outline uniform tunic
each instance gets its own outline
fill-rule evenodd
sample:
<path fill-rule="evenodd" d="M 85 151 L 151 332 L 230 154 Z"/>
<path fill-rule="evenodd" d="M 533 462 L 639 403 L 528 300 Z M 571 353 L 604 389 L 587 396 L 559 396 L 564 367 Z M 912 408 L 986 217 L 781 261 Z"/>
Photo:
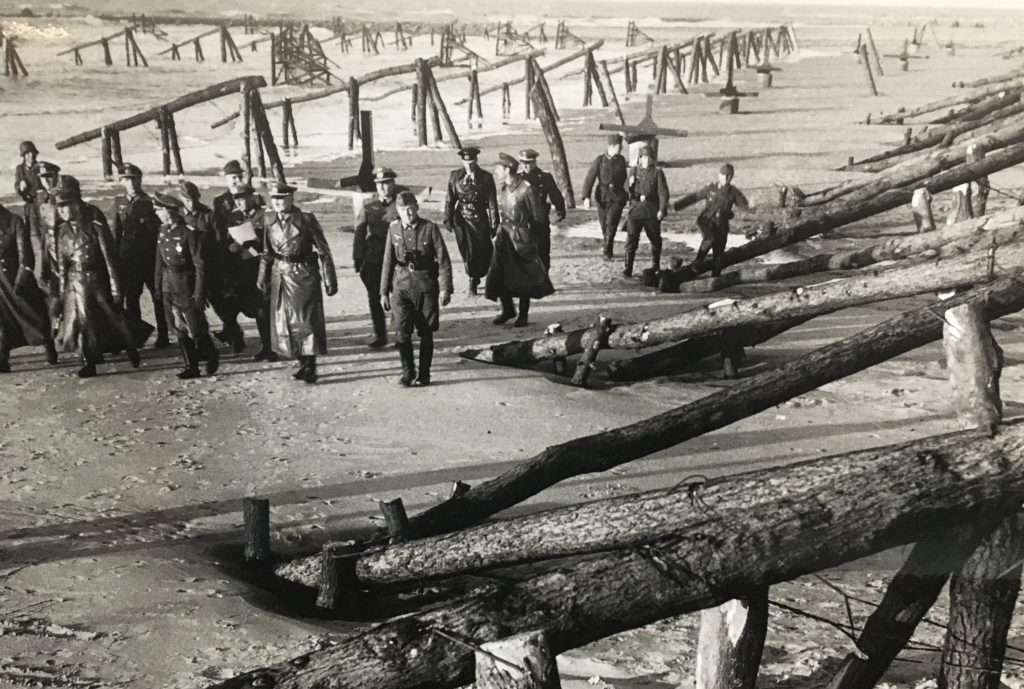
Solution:
<path fill-rule="evenodd" d="M 126 347 L 134 341 L 135 346 L 146 340 L 153 328 L 139 321 L 128 322 L 119 306 L 121 294 L 114 243 L 105 218 L 95 206 L 81 203 L 81 219 L 62 223 L 58 228 L 57 245 L 57 258 L 61 289 L 61 319 L 57 332 L 57 340 L 65 351 L 75 351 L 80 347 L 87 362 L 96 363 L 103 352 Z"/>
<path fill-rule="evenodd" d="M 439 293 L 443 291 L 451 293 L 453 289 L 451 262 L 441 233 L 436 224 L 423 218 L 417 218 L 410 227 L 404 227 L 401 220 L 396 220 L 389 226 L 379 291 L 383 295 L 395 294 L 391 304 L 393 322 L 397 343 L 409 342 L 414 328 L 422 336 L 439 328 Z"/>
<path fill-rule="evenodd" d="M 475 166 L 471 174 L 463 168 L 452 171 L 447 187 L 445 207 L 445 223 L 455 233 L 457 246 L 465 264 L 466 273 L 472 278 L 480 278 L 486 275 L 491 261 L 493 228 L 497 225 L 498 212 L 495 181 L 490 173 Z"/>
<path fill-rule="evenodd" d="M 485 293 L 488 299 L 496 300 L 502 297 L 519 297 L 542 298 L 554 292 L 546 267 L 540 258 L 537 225 L 544 212 L 539 196 L 529 182 L 516 174 L 503 184 L 498 198 L 500 222 L 494 245 L 494 252 L 486 280 Z"/>
<path fill-rule="evenodd" d="M 159 230 L 154 280 L 156 294 L 162 298 L 168 329 L 174 330 L 179 338 L 186 336 L 196 340 L 208 333 L 208 325 L 204 313 L 206 296 L 205 287 L 205 234 L 183 218 L 162 226 Z"/>
<path fill-rule="evenodd" d="M 290 212 L 279 214 L 267 210 L 265 217 L 265 247 L 260 263 L 260 283 L 270 285 L 271 326 L 271 347 L 279 354 L 290 357 L 324 355 L 327 350 L 326 326 L 323 305 L 322 283 L 332 293 L 336 290 L 337 282 L 333 259 L 322 229 L 314 215 L 294 208 Z"/>
<path fill-rule="evenodd" d="M 49 338 L 49 325 L 43 295 L 37 285 L 29 262 L 31 251 L 28 228 L 21 218 L 0 205 L 0 359 L 6 359 L 9 351 L 20 346 L 44 344 Z"/>
<path fill-rule="evenodd" d="M 619 154 L 609 157 L 606 153 L 597 157 L 592 163 L 584 180 L 583 197 L 590 198 L 592 191 L 596 202 L 600 226 L 606 241 L 605 245 L 606 253 L 610 253 L 611 246 L 624 209 L 628 200 L 628 194 L 625 187 L 627 179 L 627 164 L 625 158 Z"/>
<path fill-rule="evenodd" d="M 357 217 L 353 247 L 353 263 L 371 299 L 379 304 L 381 274 L 388 237 L 389 226 L 398 219 L 395 200 L 400 192 L 407 191 L 407 187 L 395 185 L 394 194 L 391 198 L 383 200 L 376 196 L 364 203 Z"/>
<path fill-rule="evenodd" d="M 538 234 L 538 250 L 542 261 L 546 268 L 550 269 L 550 221 L 549 210 L 552 206 L 559 221 L 564 220 L 566 213 L 566 209 L 564 197 L 558 187 L 553 175 L 536 167 L 532 167 L 524 176 L 540 197 L 543 216 L 538 222 L 537 230 Z"/>
<path fill-rule="evenodd" d="M 248 248 L 259 253 L 264 245 L 264 201 L 258 194 L 250 193 L 236 199 L 231 191 L 226 191 L 214 199 L 211 219 L 214 233 L 210 248 L 210 263 L 208 279 L 208 297 L 215 311 L 221 319 L 234 321 L 239 313 L 253 319 L 266 301 L 266 296 L 255 287 L 260 263 L 256 258 L 243 259 L 239 252 L 231 251 L 230 247 L 234 242 L 230 234 L 230 228 L 248 221 L 253 225 L 256 241 L 247 243 L 241 248 Z"/>
<path fill-rule="evenodd" d="M 696 220 L 702 236 L 702 241 L 694 261 L 700 263 L 710 250 L 714 261 L 712 271 L 713 277 L 720 274 L 720 260 L 727 243 L 729 228 L 729 221 L 733 218 L 733 206 L 746 210 L 750 207 L 748 201 L 739 189 L 732 185 L 721 186 L 716 182 L 707 185 L 696 194 L 696 199 L 703 199 L 706 205 Z M 683 199 L 680 203 L 685 203 L 693 199 L 693 194 Z"/>
<path fill-rule="evenodd" d="M 656 265 L 660 259 L 662 243 L 661 234 L 661 222 L 658 218 L 658 212 L 664 217 L 668 208 L 669 192 L 664 173 L 660 168 L 653 165 L 644 169 L 639 168 L 635 171 L 630 188 L 630 198 L 632 203 L 627 216 L 627 233 L 626 250 L 627 256 L 635 254 L 638 246 L 641 230 L 646 234 L 651 244 L 653 261 Z"/>
<path fill-rule="evenodd" d="M 114 220 L 113 236 L 118 256 L 118 272 L 125 298 L 131 300 L 141 296 L 144 286 L 148 286 L 153 292 L 153 271 L 149 268 L 155 264 L 157 236 L 161 223 L 155 212 L 151 197 L 143 191 L 129 198 L 121 197 L 117 199 Z"/>
<path fill-rule="evenodd" d="M 24 220 L 28 227 L 34 244 L 33 251 L 36 262 L 41 260 L 44 249 L 42 229 L 40 221 L 40 210 L 37 204 L 40 193 L 45 193 L 45 187 L 39 175 L 38 163 L 28 167 L 22 162 L 16 166 L 14 187 L 17 194 L 24 202 L 23 213 Z M 26 188 L 21 189 L 23 181 Z"/>

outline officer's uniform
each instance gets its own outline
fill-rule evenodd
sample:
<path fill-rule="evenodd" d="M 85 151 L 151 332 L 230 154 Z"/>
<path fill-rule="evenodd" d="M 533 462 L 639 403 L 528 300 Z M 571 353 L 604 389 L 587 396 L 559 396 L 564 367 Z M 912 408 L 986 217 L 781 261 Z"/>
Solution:
<path fill-rule="evenodd" d="M 44 344 L 50 341 L 50 327 L 43 295 L 36 282 L 31 267 L 31 250 L 28 227 L 19 216 L 0 205 L 0 373 L 9 373 L 9 353 L 14 348 Z"/>
<path fill-rule="evenodd" d="M 433 349 L 433 334 L 439 327 L 439 293 L 443 291 L 451 294 L 453 287 L 451 262 L 442 235 L 436 224 L 418 216 L 411 226 L 406 227 L 401 220 L 395 220 L 389 226 L 380 283 L 380 295 L 391 296 L 392 323 L 403 367 L 402 385 L 410 385 L 415 375 L 411 336 L 414 328 L 420 339 L 419 363 L 420 376 L 417 380 L 421 384 L 429 383 Z"/>
<path fill-rule="evenodd" d="M 551 230 L 550 225 L 550 208 L 554 209 L 558 221 L 564 220 L 566 215 L 565 200 L 552 174 L 542 170 L 535 165 L 539 153 L 531 148 L 520 152 L 519 161 L 531 164 L 530 169 L 523 174 L 524 178 L 537 193 L 540 198 L 542 213 L 536 224 L 536 230 L 539 255 L 546 268 L 550 271 Z"/>
<path fill-rule="evenodd" d="M 593 161 L 584 180 L 583 198 L 590 198 L 592 191 L 597 205 L 598 217 L 604 240 L 604 256 L 611 259 L 613 253 L 614 239 L 622 214 L 629 197 L 625 187 L 628 175 L 626 159 L 620 154 L 609 156 L 604 152 Z"/>
<path fill-rule="evenodd" d="M 155 213 L 152 198 L 142 190 L 130 198 L 119 196 L 116 201 L 113 232 L 118 258 L 118 264 L 126 312 L 136 318 L 141 318 L 140 300 L 144 287 L 148 288 L 153 299 L 154 316 L 158 333 L 156 342 L 159 347 L 168 343 L 167 324 L 162 301 L 155 296 L 154 273 L 150 266 L 155 265 L 157 237 L 161 223 Z M 141 171 L 133 165 L 126 165 L 120 173 L 121 177 L 141 176 Z"/>
<path fill-rule="evenodd" d="M 716 182 L 708 185 L 698 192 L 698 197 L 705 200 L 705 207 L 698 216 L 697 223 L 702 235 L 702 241 L 693 263 L 698 265 L 711 250 L 713 258 L 712 276 L 719 276 L 721 269 L 721 258 L 725 250 L 729 231 L 729 222 L 734 215 L 732 211 L 734 206 L 744 210 L 749 208 L 748 201 L 741 191 L 731 184 L 721 186 Z"/>
<path fill-rule="evenodd" d="M 207 373 L 213 373 L 217 371 L 218 355 L 210 337 L 205 312 L 206 294 L 205 233 L 186 221 L 181 200 L 161 194 L 156 197 L 156 204 L 175 209 L 181 214 L 159 228 L 154 278 L 155 291 L 162 299 L 168 328 L 174 331 L 181 347 L 186 367 L 179 375 L 182 379 L 198 376 L 198 362 L 200 350 L 207 356 Z"/>
<path fill-rule="evenodd" d="M 662 244 L 661 231 L 661 221 L 658 217 L 659 211 L 663 217 L 667 213 L 669 193 L 664 173 L 652 160 L 649 168 L 636 168 L 630 186 L 630 194 L 631 206 L 627 215 L 627 236 L 625 254 L 624 275 L 631 275 L 641 231 L 646 234 L 651 245 L 652 269 L 659 270 Z"/>
<path fill-rule="evenodd" d="M 381 274 L 390 224 L 398 219 L 395 200 L 400 192 L 408 190 L 404 186 L 394 185 L 392 197 L 382 199 L 377 195 L 365 202 L 360 210 L 356 221 L 353 248 L 353 264 L 366 290 L 375 337 L 374 346 L 385 344 L 387 339 L 386 320 L 380 301 Z M 394 179 L 393 176 L 384 175 L 380 179 Z"/>
<path fill-rule="evenodd" d="M 457 246 L 464 262 L 466 272 L 470 279 L 470 291 L 474 293 L 481 278 L 487 274 L 492 252 L 492 239 L 498 216 L 495 180 L 490 173 L 475 165 L 470 173 L 463 168 L 452 171 L 448 182 L 445 205 L 445 225 L 455 233 Z M 460 150 L 459 155 L 465 160 L 475 160 L 479 150 L 473 146 Z"/>

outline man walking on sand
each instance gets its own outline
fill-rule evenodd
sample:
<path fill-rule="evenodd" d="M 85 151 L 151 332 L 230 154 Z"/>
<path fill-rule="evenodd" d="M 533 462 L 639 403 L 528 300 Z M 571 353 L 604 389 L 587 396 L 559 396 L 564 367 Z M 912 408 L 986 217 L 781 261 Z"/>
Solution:
<path fill-rule="evenodd" d="M 469 294 L 476 295 L 480 281 L 487 273 L 492 253 L 492 239 L 498 220 L 498 213 L 495 180 L 490 173 L 480 168 L 477 161 L 480 149 L 468 145 L 458 151 L 464 166 L 451 172 L 446 193 L 444 222 L 447 229 L 454 232 L 458 249 L 463 259 L 466 272 L 469 277 Z"/>
<path fill-rule="evenodd" d="M 679 211 L 703 199 L 706 205 L 697 218 L 697 224 L 702 236 L 702 240 L 692 265 L 696 270 L 711 250 L 713 258 L 712 276 L 717 277 L 721 272 L 721 258 L 724 253 L 729 234 L 729 222 L 734 215 L 733 208 L 737 207 L 745 211 L 751 210 L 749 204 L 743 193 L 732 184 L 735 168 L 727 162 L 720 169 L 717 182 L 708 184 L 699 191 L 688 194 L 674 202 L 673 209 Z"/>
<path fill-rule="evenodd" d="M 624 209 L 628 200 L 628 194 L 625 187 L 628 175 L 626 159 L 621 155 L 623 139 L 621 135 L 613 134 L 608 137 L 606 151 L 593 161 L 584 180 L 583 195 L 585 208 L 589 208 L 592 191 L 597 205 L 598 217 L 603 236 L 603 257 L 607 262 L 613 259 L 614 238 Z"/>
<path fill-rule="evenodd" d="M 533 149 L 524 149 L 519 152 L 519 162 L 523 176 L 537 192 L 540 198 L 543 211 L 543 218 L 539 219 L 537 227 L 539 255 L 546 268 L 550 271 L 551 232 L 550 213 L 551 208 L 555 210 L 557 223 L 563 221 L 566 216 L 566 208 L 564 196 L 558 187 L 552 174 L 539 168 L 537 164 L 539 153 Z"/>
<path fill-rule="evenodd" d="M 627 235 L 623 276 L 632 277 L 634 260 L 638 246 L 641 230 L 646 234 L 651 245 L 652 269 L 658 272 L 660 265 L 660 257 L 662 245 L 661 222 L 667 213 L 669 192 L 664 173 L 655 163 L 653 151 L 649 146 L 642 146 L 638 153 L 638 165 L 629 184 L 629 195 L 631 206 L 627 216 Z"/>

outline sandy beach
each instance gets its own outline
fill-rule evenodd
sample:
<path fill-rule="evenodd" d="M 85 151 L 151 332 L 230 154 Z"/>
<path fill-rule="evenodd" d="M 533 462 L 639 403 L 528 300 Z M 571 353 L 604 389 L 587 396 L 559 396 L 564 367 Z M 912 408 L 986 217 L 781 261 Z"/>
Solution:
<path fill-rule="evenodd" d="M 445 235 L 455 263 L 455 296 L 442 312 L 433 385 L 422 390 L 398 387 L 399 361 L 394 349 L 371 350 L 365 290 L 352 268 L 352 200 L 312 189 L 307 180 L 354 175 L 359 160 L 344 149 L 346 98 L 339 96 L 295 109 L 301 146 L 286 158 L 288 178 L 300 186 L 296 204 L 316 214 L 325 228 L 339 275 L 339 295 L 326 300 L 330 354 L 322 358 L 320 384 L 306 387 L 290 379 L 291 363 L 253 363 L 255 325 L 245 320 L 249 350 L 237 356 L 225 350 L 218 375 L 179 382 L 177 350 L 146 348 L 138 371 L 116 356 L 94 380 L 75 379 L 76 358 L 64 354 L 58 368 L 48 367 L 41 349 L 17 349 L 0 400 L 0 686 L 196 688 L 333 643 L 359 625 L 314 616 L 305 593 L 251 572 L 242 561 L 241 498 L 258 494 L 271 499 L 272 549 L 281 559 L 314 553 L 325 541 L 361 537 L 383 525 L 376 501 L 401 497 L 410 514 L 443 501 L 455 479 L 477 484 L 556 443 L 637 421 L 733 384 L 710 358 L 689 372 L 630 384 L 613 384 L 601 373 L 608 362 L 629 353 L 603 351 L 590 389 L 573 388 L 547 366 L 519 370 L 470 362 L 456 356 L 458 348 L 538 336 L 553 322 L 568 330 L 589 325 L 601 313 L 619 322 L 643 322 L 728 297 L 766 294 L 807 280 L 744 286 L 713 295 L 661 294 L 621 275 L 622 231 L 614 263 L 602 262 L 596 212 L 578 208 L 554 229 L 551 277 L 557 292 L 534 305 L 527 329 L 492 326 L 495 304 L 469 294 L 452 235 Z M 673 197 L 701 187 L 729 160 L 755 206 L 766 207 L 777 183 L 812 191 L 855 176 L 836 167 L 901 143 L 905 127 L 864 125 L 865 117 L 958 94 L 951 84 L 1018 69 L 1022 59 L 1004 60 L 998 54 L 1020 44 L 1024 13 L 944 10 L 891 13 L 879 8 L 809 15 L 800 9 L 763 7 L 743 12 L 700 5 L 678 22 L 650 21 L 658 40 L 682 40 L 710 27 L 795 22 L 802 51 L 779 64 L 774 87 L 742 101 L 738 116 L 718 113 L 720 80 L 654 101 L 653 117 L 661 126 L 688 129 L 689 137 L 661 140 L 660 151 Z M 502 516 L 675 484 L 696 473 L 711 478 L 955 430 L 941 346 L 938 342 L 686 443 L 607 472 L 564 481 Z M 106 68 L 95 54 L 77 71 L 53 51 L 118 29 L 89 15 L 70 18 L 0 19 L 6 34 L 12 22 L 64 27 L 66 36 L 25 39 L 22 55 L 32 76 L 0 85 L 0 149 L 7 157 L 0 188 L 10 190 L 18 140 L 33 137 L 44 154 L 84 180 L 86 196 L 109 212 L 117 188 L 101 180 L 98 144 L 56 152 L 54 141 L 206 84 L 267 70 L 266 56 L 236 66 L 152 58 L 152 69 Z M 617 635 L 558 657 L 564 687 L 668 688 L 693 686 L 697 614 Z M 837 628 L 773 607 L 759 686 L 799 689 L 823 686 L 854 644 Z M 459 161 L 450 146 L 415 147 L 407 93 L 373 104 L 378 162 L 396 168 L 402 182 L 431 188 L 422 213 L 439 222 L 445 179 Z M 772 588 L 772 600 L 846 625 L 843 592 L 877 603 L 905 548 Z M 744 378 L 935 299 L 931 296 L 885 302 L 816 318 L 748 352 Z M 211 132 L 209 124 L 238 106 L 225 99 L 180 118 L 187 167 L 208 201 L 221 190 L 217 168 L 240 148 L 232 126 Z M 582 107 L 582 79 L 558 77 L 551 78 L 578 202 L 585 169 L 603 147 L 599 123 L 615 121 L 611 110 Z M 514 117 L 502 121 L 500 92 L 484 98 L 484 127 L 470 129 L 462 106 L 452 108 L 460 136 L 481 146 L 483 163 L 529 145 L 550 160 L 539 125 L 522 117 L 522 86 L 513 89 Z M 913 26 L 935 15 L 940 38 L 956 37 L 955 56 L 927 41 L 906 73 L 890 58 L 872 98 L 851 49 L 869 21 L 883 53 L 897 53 Z M 770 261 L 859 246 L 915 231 L 909 210 L 903 207 L 792 247 Z M 885 678 L 885 687 L 933 687 L 944 629 L 925 623 Z M 1000 385 L 1005 415 L 1014 418 L 1024 406 L 1024 317 L 1018 314 L 993 323 L 1006 360 Z M 144 167 L 148 189 L 163 189 L 158 148 L 142 128 L 125 138 L 126 158 Z M 607 59 L 624 53 L 622 14 L 578 18 L 581 37 L 609 37 L 600 55 Z M 666 258 L 692 259 L 696 237 L 693 209 L 666 218 Z M 411 51 L 339 59 L 346 76 L 434 53 L 423 36 Z M 1014 207 L 1024 186 L 1024 168 L 993 174 L 990 211 Z M 1002 682 L 1024 688 L 1024 621 L 1016 615 Z M 629 124 L 643 117 L 648 69 L 637 93 L 622 100 Z M 759 222 L 756 214 L 736 217 L 734 243 Z M 467 94 L 464 80 L 442 83 L 449 104 Z M 756 90 L 756 73 L 741 69 L 736 86 Z M 199 26 L 168 27 L 174 41 L 198 33 Z M 943 595 L 928 619 L 944 625 L 947 602 Z M 859 627 L 873 608 L 853 602 L 854 622 Z M 279 87 L 264 95 L 266 101 L 303 91 Z M 936 216 L 944 218 L 950 195 L 935 198 Z M 637 264 L 645 267 L 650 251 L 643 240 Z M 20 208 L 8 190 L 0 198 L 11 209 Z M 160 48 L 146 35 L 146 54 Z"/>

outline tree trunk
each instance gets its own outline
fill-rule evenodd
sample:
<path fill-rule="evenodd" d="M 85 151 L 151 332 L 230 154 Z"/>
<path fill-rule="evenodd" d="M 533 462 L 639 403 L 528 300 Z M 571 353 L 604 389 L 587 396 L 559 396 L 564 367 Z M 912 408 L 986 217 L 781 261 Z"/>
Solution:
<path fill-rule="evenodd" d="M 737 599 L 728 601 L 717 607 L 702 610 L 698 641 L 696 667 L 696 689 L 756 689 L 756 682 L 768 625 L 768 587 L 762 587 L 743 600 Z"/>
<path fill-rule="evenodd" d="M 1004 91 L 1005 87 L 998 87 L 985 89 L 979 92 L 940 99 L 912 109 L 881 116 L 875 123 L 879 124 L 891 124 L 933 112 L 963 105 L 971 105 Z"/>
<path fill-rule="evenodd" d="M 738 300 L 727 299 L 670 317 L 632 324 L 612 324 L 605 347 L 612 349 L 632 349 L 655 346 L 727 328 L 743 326 L 770 325 L 778 320 L 817 316 L 855 306 L 966 285 L 986 283 L 995 275 L 1006 276 L 1024 268 L 1024 247 L 1015 243 L 998 247 L 996 266 L 990 266 L 989 249 L 914 264 L 895 270 L 873 271 L 863 274 L 785 290 L 767 295 Z M 502 343 L 483 350 L 462 350 L 460 356 L 484 362 L 505 365 L 529 365 L 545 359 L 578 354 L 594 334 L 593 327 L 531 340 Z"/>
<path fill-rule="evenodd" d="M 554 114 L 550 107 L 550 103 L 542 90 L 542 83 L 538 74 L 538 81 L 534 86 L 530 94 L 536 113 L 540 120 L 552 159 L 552 173 L 559 188 L 565 197 L 566 208 L 571 209 L 575 208 L 575 199 L 564 146 Z"/>
<path fill-rule="evenodd" d="M 1024 426 L 1006 425 L 994 439 L 981 439 L 964 432 L 882 450 L 858 453 L 856 462 L 828 460 L 833 489 L 796 500 L 774 499 L 727 520 L 715 512 L 703 512 L 700 525 L 646 545 L 555 566 L 517 581 L 497 580 L 449 603 L 387 621 L 334 645 L 267 668 L 259 668 L 217 684 L 210 689 L 271 686 L 277 689 L 401 689 L 427 686 L 444 689 L 472 682 L 474 654 L 445 638 L 455 635 L 479 644 L 538 629 L 548 632 L 554 654 L 657 620 L 717 605 L 741 592 L 786 581 L 918 539 L 985 512 L 1005 513 L 1024 496 Z M 757 482 L 745 494 L 760 492 L 769 498 L 774 486 Z M 941 493 L 919 491 L 919 482 L 941 486 Z M 846 493 L 847 476 L 858 486 Z"/>
<path fill-rule="evenodd" d="M 555 659 L 544 631 L 534 631 L 483 644 L 476 654 L 475 667 L 475 689 L 562 689 Z"/>
<path fill-rule="evenodd" d="M 833 206 L 816 209 L 804 217 L 766 237 L 755 239 L 742 246 L 728 249 L 720 259 L 720 267 L 727 267 L 812 237 L 825 232 L 900 206 L 909 202 L 914 190 L 908 186 L 890 189 L 870 198 L 862 199 L 845 199 Z M 991 153 L 982 161 L 957 166 L 916 185 L 927 188 L 930 193 L 935 194 L 1014 165 L 1024 162 L 1024 144 L 1016 144 Z M 687 273 L 695 276 L 711 269 L 713 265 L 711 260 L 706 259 Z M 901 179 L 889 180 L 893 186 L 901 185 Z"/>

